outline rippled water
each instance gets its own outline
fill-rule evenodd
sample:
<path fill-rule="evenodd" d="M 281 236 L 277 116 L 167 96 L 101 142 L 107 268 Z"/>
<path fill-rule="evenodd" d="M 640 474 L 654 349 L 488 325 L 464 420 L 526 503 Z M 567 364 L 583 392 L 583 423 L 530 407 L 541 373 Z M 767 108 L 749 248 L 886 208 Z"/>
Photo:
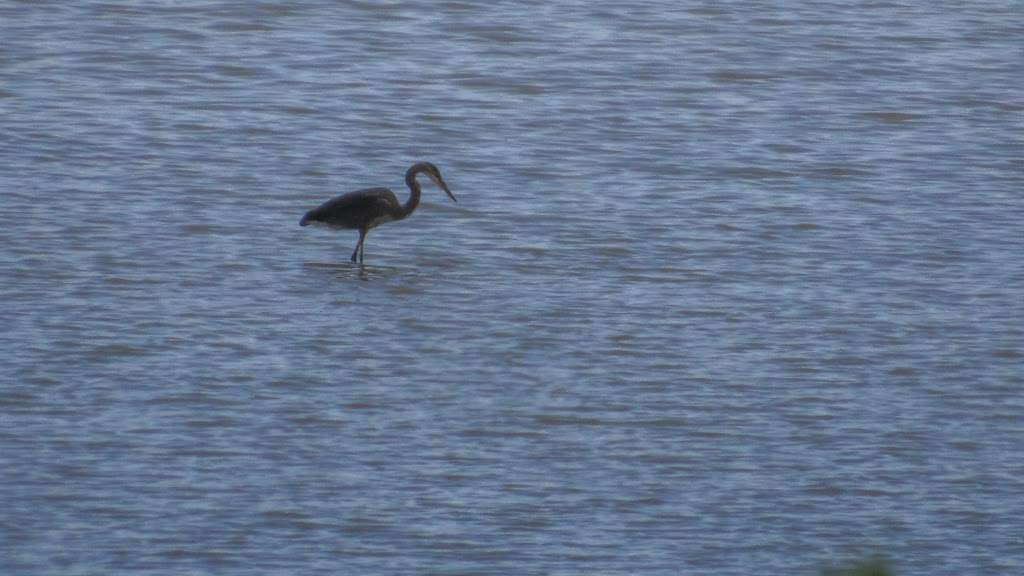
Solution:
<path fill-rule="evenodd" d="M 0 291 L 0 571 L 12 574 L 813 574 L 824 561 L 879 552 L 892 556 L 901 575 L 1017 574 L 1024 570 L 1024 154 L 1024 29 L 1019 2 L 819 2 L 795 3 L 597 2 L 311 2 L 0 2 Z M 330 196 L 359 187 L 390 186 L 404 199 L 403 172 L 416 159 L 438 164 L 460 202 L 427 184 L 417 213 L 369 233 L 365 268 L 347 262 L 358 235 L 298 227 L 298 217 Z"/>

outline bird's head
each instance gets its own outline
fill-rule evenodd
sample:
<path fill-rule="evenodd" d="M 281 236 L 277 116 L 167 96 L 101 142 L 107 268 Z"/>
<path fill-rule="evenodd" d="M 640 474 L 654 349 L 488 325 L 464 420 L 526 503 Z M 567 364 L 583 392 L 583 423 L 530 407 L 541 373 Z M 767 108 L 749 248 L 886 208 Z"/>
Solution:
<path fill-rule="evenodd" d="M 414 179 L 417 174 L 422 173 L 426 174 L 433 182 L 445 191 L 452 200 L 457 202 L 457 200 L 443 179 L 437 166 L 429 162 L 419 162 L 411 167 L 407 174 L 407 178 Z"/>

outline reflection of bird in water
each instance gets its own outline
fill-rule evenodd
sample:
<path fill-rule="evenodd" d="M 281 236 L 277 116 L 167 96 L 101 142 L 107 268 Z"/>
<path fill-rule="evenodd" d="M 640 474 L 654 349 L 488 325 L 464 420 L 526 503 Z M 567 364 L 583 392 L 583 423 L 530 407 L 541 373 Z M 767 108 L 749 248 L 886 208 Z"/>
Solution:
<path fill-rule="evenodd" d="M 359 239 L 351 258 L 351 262 L 363 263 L 363 246 L 368 230 L 387 222 L 400 220 L 410 215 L 420 203 L 421 189 L 416 177 L 419 173 L 424 173 L 446 192 L 453 201 L 457 201 L 443 179 L 437 167 L 430 162 L 419 162 L 409 168 L 405 176 L 405 182 L 412 192 L 405 204 L 400 204 L 393 192 L 386 188 L 371 188 L 350 192 L 332 199 L 305 214 L 300 221 L 301 226 L 312 224 L 338 229 L 355 229 L 359 231 Z"/>

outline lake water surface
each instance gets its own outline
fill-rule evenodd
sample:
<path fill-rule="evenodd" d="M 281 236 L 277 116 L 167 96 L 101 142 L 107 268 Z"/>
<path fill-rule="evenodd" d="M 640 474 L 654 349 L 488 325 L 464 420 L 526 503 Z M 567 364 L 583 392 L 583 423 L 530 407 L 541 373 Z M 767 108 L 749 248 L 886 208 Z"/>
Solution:
<path fill-rule="evenodd" d="M 1024 17 L 1020 2 L 704 2 L 262 1 L 7 1 L 0 2 L 0 568 L 4 574 L 712 575 L 813 574 L 826 562 L 882 552 L 903 576 L 1024 574 Z M 454 204 L 424 178 L 424 204 L 408 219 L 370 232 L 363 267 L 347 261 L 358 234 L 298 227 L 302 213 L 344 190 L 388 185 L 404 200 L 403 171 L 417 159 L 437 163 L 459 201 Z"/>

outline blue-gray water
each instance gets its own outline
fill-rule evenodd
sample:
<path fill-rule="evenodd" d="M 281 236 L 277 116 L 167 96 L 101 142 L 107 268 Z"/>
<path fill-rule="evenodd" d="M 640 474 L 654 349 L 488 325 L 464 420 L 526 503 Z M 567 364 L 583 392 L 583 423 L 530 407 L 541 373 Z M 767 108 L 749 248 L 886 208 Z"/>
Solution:
<path fill-rule="evenodd" d="M 715 575 L 814 574 L 824 562 L 881 551 L 907 576 L 1024 574 L 1024 19 L 1020 2 L 552 2 L 16 1 L 0 1 L 0 567 L 3 574 Z M 347 262 L 358 235 L 298 227 L 303 212 L 348 189 L 389 185 L 404 199 L 403 171 L 416 159 L 438 164 L 460 202 L 425 182 L 424 203 L 411 218 L 370 232 L 364 269 Z"/>

